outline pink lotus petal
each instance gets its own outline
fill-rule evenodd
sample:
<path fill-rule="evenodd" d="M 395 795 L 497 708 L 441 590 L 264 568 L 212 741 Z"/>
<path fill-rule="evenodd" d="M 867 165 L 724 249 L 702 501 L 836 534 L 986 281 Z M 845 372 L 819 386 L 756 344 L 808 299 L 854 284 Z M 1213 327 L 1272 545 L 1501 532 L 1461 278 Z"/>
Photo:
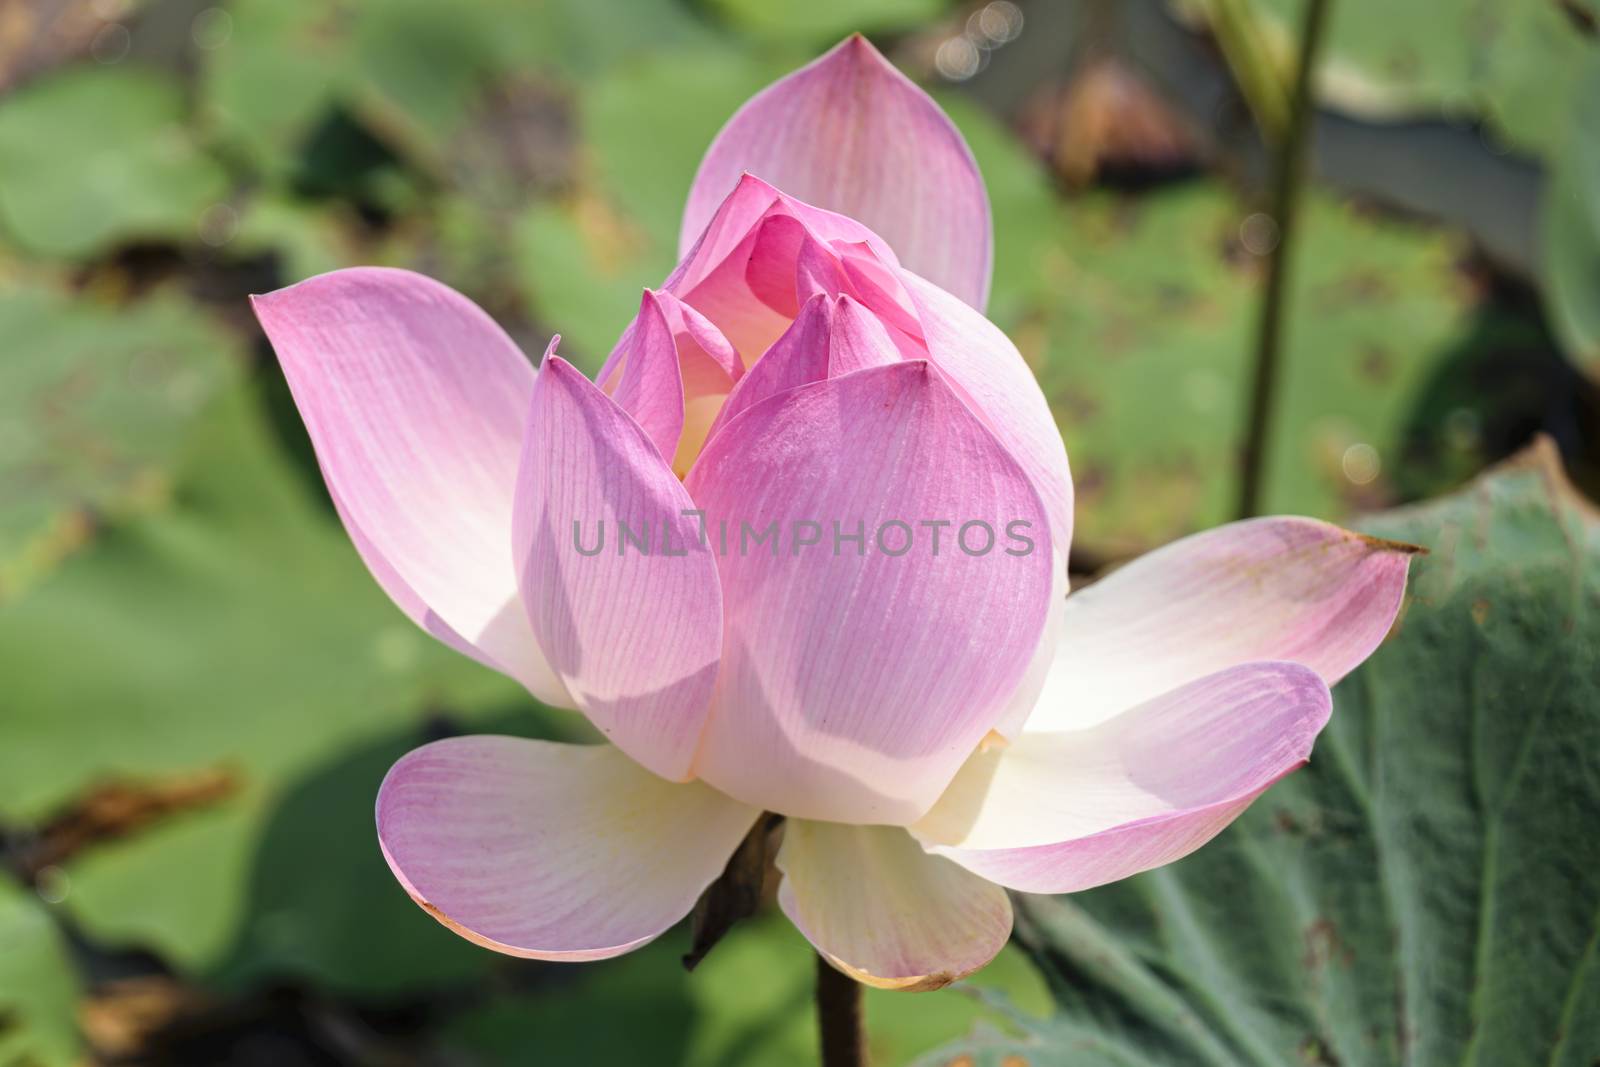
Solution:
<path fill-rule="evenodd" d="M 795 260 L 804 235 L 804 227 L 796 218 L 773 209 L 747 232 L 741 241 L 691 288 L 676 287 L 670 279 L 666 286 L 717 326 L 737 350 L 745 367 L 751 367 L 784 331 L 798 310 L 794 303 Z"/>
<path fill-rule="evenodd" d="M 765 354 L 740 380 L 731 392 L 718 414 L 707 439 L 711 441 L 742 411 L 762 401 L 802 385 L 827 379 L 831 358 L 831 335 L 834 317 L 833 304 L 826 296 L 819 295 L 808 301 L 794 321 Z"/>
<path fill-rule="evenodd" d="M 695 768 L 709 783 L 747 802 L 798 817 L 860 822 L 910 822 L 926 809 L 1003 709 L 1022 677 L 1044 624 L 1053 570 L 1045 515 L 1030 481 L 927 363 L 907 360 L 792 389 L 746 409 L 712 439 L 686 483 L 712 525 L 725 521 L 735 540 L 718 560 L 726 608 L 722 676 Z M 758 533 L 775 521 L 781 538 L 773 553 L 741 550 L 742 522 Z M 1006 526 L 1031 522 L 1037 550 L 1010 556 Z M 816 522 L 819 545 L 795 551 L 795 523 Z M 976 525 L 967 531 L 970 554 L 957 546 L 958 523 L 989 523 L 991 544 Z M 937 556 L 923 521 L 948 521 Z M 862 547 L 834 538 L 834 521 L 842 534 L 864 533 Z M 903 521 L 918 540 L 907 551 L 904 532 L 883 523 Z"/>
<path fill-rule="evenodd" d="M 943 858 L 927 854 L 902 828 L 857 826 L 788 819 L 776 864 L 784 876 L 779 891 L 779 904 L 801 932 L 838 969 L 865 984 L 880 988 L 914 991 L 938 989 L 983 967 L 1004 947 L 1013 926 L 1010 902 L 1004 890 Z"/>
<path fill-rule="evenodd" d="M 749 257 L 744 269 L 744 281 L 754 297 L 786 319 L 791 319 L 798 313 L 801 302 L 797 296 L 798 265 L 808 244 L 826 254 L 825 246 L 807 233 L 805 226 L 795 217 L 774 211 L 753 231 Z"/>
<path fill-rule="evenodd" d="M 804 237 L 796 256 L 793 288 L 796 310 L 815 295 L 837 296 L 848 290 L 849 284 L 838 256 L 830 247 L 808 235 Z"/>
<path fill-rule="evenodd" d="M 686 382 L 698 373 L 712 373 L 712 367 L 720 378 L 736 381 L 744 369 L 735 348 L 707 318 L 665 290 L 654 290 L 655 304 L 666 317 L 679 353 Z M 640 318 L 637 314 L 623 332 L 594 380 L 609 394 L 613 394 L 619 382 L 622 369 L 632 345 L 634 333 L 639 328 Z"/>
<path fill-rule="evenodd" d="M 639 311 L 629 338 L 628 350 L 621 364 L 612 399 L 642 427 L 664 459 L 670 462 L 676 453 L 685 418 L 685 390 L 679 363 L 677 342 L 657 294 L 647 289 L 642 296 Z"/>
<path fill-rule="evenodd" d="M 1313 670 L 1294 663 L 1250 663 L 1224 670 L 1175 689 L 1086 731 L 1026 734 L 1010 745 L 993 747 L 972 756 L 935 807 L 911 829 L 924 846 L 1001 885 L 1027 892 L 1059 893 L 1091 888 L 1177 859 L 1207 842 L 1275 781 L 1304 763 L 1332 708 L 1327 686 Z"/>
<path fill-rule="evenodd" d="M 1034 714 L 1051 673 L 1060 645 L 1067 599 L 1070 584 L 1065 566 L 1057 566 L 1054 571 L 1049 612 L 1045 626 L 1023 679 L 993 729 L 1004 739 L 1013 739 L 1020 735 Z"/>
<path fill-rule="evenodd" d="M 844 273 L 841 256 L 872 263 L 875 274 L 866 275 L 864 266 L 855 268 L 868 282 L 861 297 L 884 303 L 890 321 L 911 334 L 919 330 L 909 313 L 894 303 L 894 294 L 877 291 L 885 272 L 891 280 L 899 269 L 893 253 L 877 236 L 855 221 L 809 206 L 747 175 L 725 202 L 702 239 L 662 286 L 715 324 L 737 350 L 744 365 L 752 366 L 788 327 L 803 303 L 817 292 L 842 293 L 850 280 Z"/>
<path fill-rule="evenodd" d="M 716 678 L 722 628 L 717 568 L 690 512 L 696 506 L 642 428 L 571 365 L 551 354 L 543 362 L 535 389 L 515 501 L 514 533 L 524 603 L 539 645 L 583 712 L 623 751 L 654 772 L 672 780 L 686 779 Z M 621 524 L 643 540 L 643 546 L 625 541 Z"/>
<path fill-rule="evenodd" d="M 690 396 L 713 389 L 725 392 L 742 376 L 743 366 L 735 348 L 707 318 L 671 294 L 663 292 L 658 297 L 673 326 L 684 374 L 686 391 Z"/>
<path fill-rule="evenodd" d="M 596 381 L 641 423 L 659 447 L 675 447 L 670 456 L 673 468 L 680 477 L 691 467 L 730 391 L 744 372 L 738 351 L 706 317 L 666 291 L 647 291 L 640 312 L 624 331 Z M 635 386 L 641 395 L 624 388 L 624 371 L 635 366 L 629 355 L 637 347 L 648 342 L 644 355 L 664 352 L 661 325 L 670 333 L 675 369 L 666 367 L 659 358 L 642 360 L 643 366 L 634 369 L 645 380 Z M 674 440 L 672 429 L 678 409 L 673 400 L 681 388 L 682 422 Z M 658 402 L 652 406 L 644 402 L 653 396 Z"/>
<path fill-rule="evenodd" d="M 254 309 L 278 356 L 340 516 L 369 569 L 405 613 L 439 639 L 522 682 L 542 702 L 570 706 L 572 700 L 540 653 L 520 606 L 511 546 L 511 511 L 522 432 L 535 372 L 514 343 L 477 305 L 445 286 L 411 272 L 382 268 L 357 268 L 325 274 L 253 300 Z"/>
<path fill-rule="evenodd" d="M 769 184 L 749 174 L 743 174 L 707 220 L 703 230 L 687 250 L 680 249 L 680 261 L 661 288 L 679 295 L 690 292 L 747 240 L 751 232 L 779 201 L 781 194 Z"/>
<path fill-rule="evenodd" d="M 1068 599 L 1056 661 L 1027 730 L 1071 729 L 1091 725 L 1155 695 L 1234 664 L 1267 659 L 1301 662 L 1319 673 L 1330 686 L 1370 655 L 1387 633 L 1401 604 L 1412 547 L 1376 540 L 1312 519 L 1273 517 L 1238 522 L 1188 537 L 1140 558 Z"/>
<path fill-rule="evenodd" d="M 799 219 L 811 236 L 827 245 L 845 244 L 855 246 L 898 271 L 900 263 L 891 247 L 867 226 L 850 217 L 806 203 L 791 196 L 751 173 L 742 173 L 710 217 L 703 232 L 689 248 L 662 288 L 680 294 L 691 291 L 736 250 L 764 218 L 782 215 Z"/>
<path fill-rule="evenodd" d="M 931 361 L 950 379 L 962 396 L 1003 443 L 1033 481 L 1051 517 L 1050 532 L 1064 568 L 1071 541 L 1073 490 L 1065 447 L 1051 411 L 1030 368 L 1004 333 L 978 312 L 915 274 L 901 271 L 901 279 L 916 310 Z"/>
<path fill-rule="evenodd" d="M 717 416 L 708 440 L 749 406 L 798 386 L 862 369 L 894 363 L 907 356 L 898 343 L 906 339 L 892 336 L 890 330 L 848 296 L 835 298 L 820 293 L 808 300 L 791 326 L 734 388 Z"/>
<path fill-rule="evenodd" d="M 832 243 L 840 256 L 840 264 L 849 283 L 851 292 L 874 314 L 887 324 L 919 342 L 923 340 L 923 329 L 917 318 L 914 304 L 899 276 L 898 270 L 882 261 L 865 244 L 836 241 Z"/>
<path fill-rule="evenodd" d="M 672 784 L 652 775 L 609 745 L 583 746 L 497 736 L 450 738 L 417 748 L 395 764 L 381 786 L 376 807 L 378 837 L 389 866 L 410 895 L 441 923 L 477 944 L 516 956 L 568 962 L 617 956 L 653 940 L 685 915 L 722 869 L 758 814 L 698 783 Z"/>
<path fill-rule="evenodd" d="M 980 310 L 986 303 L 991 272 L 992 238 L 988 199 L 978 167 L 960 133 L 929 96 L 886 61 L 869 42 L 857 35 L 755 96 L 734 115 L 710 147 L 695 178 L 683 220 L 679 252 L 687 254 L 744 172 L 755 174 L 801 200 L 860 221 L 885 239 L 907 266 Z"/>
<path fill-rule="evenodd" d="M 858 370 L 885 365 L 905 359 L 926 359 L 926 354 L 920 346 L 886 324 L 847 294 L 836 299 L 833 326 L 831 334 L 829 376 L 836 377 Z"/>

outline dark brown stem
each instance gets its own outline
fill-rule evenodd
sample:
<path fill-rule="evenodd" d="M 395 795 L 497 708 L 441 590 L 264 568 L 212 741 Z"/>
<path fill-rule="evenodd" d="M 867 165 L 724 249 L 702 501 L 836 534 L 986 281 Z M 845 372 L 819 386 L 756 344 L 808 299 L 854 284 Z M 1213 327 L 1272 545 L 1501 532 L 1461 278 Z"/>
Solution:
<path fill-rule="evenodd" d="M 1299 201 L 1304 181 L 1309 133 L 1314 112 L 1313 75 L 1331 0 L 1308 0 L 1287 126 L 1275 152 L 1271 213 L 1279 234 L 1277 245 L 1269 254 L 1266 287 L 1261 308 L 1237 512 L 1241 519 L 1260 512 L 1272 416 L 1281 360 L 1283 325 L 1288 289 L 1288 274 Z"/>
<path fill-rule="evenodd" d="M 863 1020 L 861 987 L 856 981 L 836 969 L 819 954 L 816 959 L 817 974 L 816 999 L 821 1041 L 821 1067 L 864 1067 L 867 1061 Z"/>
<path fill-rule="evenodd" d="M 771 850 L 773 830 L 783 818 L 766 812 L 759 818 L 730 858 L 722 875 L 703 892 L 692 911 L 692 942 L 690 951 L 681 959 L 685 969 L 692 971 L 737 922 L 752 916 L 760 905 L 768 868 L 772 860 Z"/>

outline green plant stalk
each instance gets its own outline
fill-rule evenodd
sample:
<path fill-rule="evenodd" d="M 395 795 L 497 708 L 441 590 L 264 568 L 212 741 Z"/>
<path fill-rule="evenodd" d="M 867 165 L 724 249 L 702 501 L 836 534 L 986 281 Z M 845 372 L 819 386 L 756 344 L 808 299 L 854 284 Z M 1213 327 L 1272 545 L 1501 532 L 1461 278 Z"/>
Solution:
<path fill-rule="evenodd" d="M 1258 24 L 1246 7 L 1246 0 L 1206 0 L 1207 21 L 1250 111 L 1267 145 L 1277 145 L 1283 140 L 1290 121 L 1290 102 L 1282 74 L 1260 32 Z"/>
<path fill-rule="evenodd" d="M 1279 229 L 1279 241 L 1268 257 L 1266 283 L 1260 313 L 1243 454 L 1237 514 L 1241 519 L 1259 514 L 1273 411 L 1282 356 L 1283 329 L 1299 202 L 1304 185 L 1311 124 L 1314 111 L 1313 74 L 1332 0 L 1308 0 L 1299 46 L 1299 53 L 1287 127 L 1274 155 L 1274 176 L 1270 212 Z"/>
<path fill-rule="evenodd" d="M 853 979 L 835 968 L 819 953 L 816 957 L 816 1001 L 820 1034 L 822 1067 L 865 1067 L 867 1062 L 861 986 Z"/>

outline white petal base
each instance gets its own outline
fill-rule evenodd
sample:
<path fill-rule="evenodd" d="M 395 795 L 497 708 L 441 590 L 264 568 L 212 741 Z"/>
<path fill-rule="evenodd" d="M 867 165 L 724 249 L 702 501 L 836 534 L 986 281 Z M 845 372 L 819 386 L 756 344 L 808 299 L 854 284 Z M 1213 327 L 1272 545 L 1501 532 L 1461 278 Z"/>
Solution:
<path fill-rule="evenodd" d="M 936 990 L 983 967 L 1004 947 L 1012 927 L 1011 905 L 1004 890 L 943 858 L 927 854 L 902 828 L 850 825 L 791 819 L 785 824 L 785 838 L 776 862 L 783 876 L 778 902 L 794 924 L 832 965 L 859 982 L 878 988 L 908 991 Z"/>

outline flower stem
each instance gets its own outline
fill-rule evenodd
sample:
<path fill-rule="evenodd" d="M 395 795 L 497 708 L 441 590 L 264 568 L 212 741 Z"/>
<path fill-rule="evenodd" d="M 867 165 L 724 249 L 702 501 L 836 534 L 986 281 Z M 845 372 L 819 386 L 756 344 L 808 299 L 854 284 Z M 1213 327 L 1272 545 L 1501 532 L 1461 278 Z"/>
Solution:
<path fill-rule="evenodd" d="M 866 1056 L 861 987 L 856 981 L 836 969 L 819 954 L 817 960 L 816 1000 L 821 1041 L 821 1067 L 866 1067 Z"/>
<path fill-rule="evenodd" d="M 1275 399 L 1281 355 L 1289 266 L 1299 200 L 1304 181 L 1310 127 L 1314 111 L 1313 72 L 1332 0 L 1307 0 L 1287 126 L 1275 144 L 1274 177 L 1270 213 L 1278 228 L 1278 241 L 1268 258 L 1266 285 L 1259 321 L 1237 514 L 1242 519 L 1260 512 L 1271 416 Z M 1270 146 L 1274 143 L 1270 131 L 1263 131 Z"/>

